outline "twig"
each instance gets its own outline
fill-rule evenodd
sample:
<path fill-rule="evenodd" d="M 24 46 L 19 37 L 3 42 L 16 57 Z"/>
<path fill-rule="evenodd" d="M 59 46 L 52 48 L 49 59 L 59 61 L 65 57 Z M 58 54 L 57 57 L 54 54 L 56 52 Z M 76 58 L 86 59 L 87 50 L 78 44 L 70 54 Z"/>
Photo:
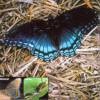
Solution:
<path fill-rule="evenodd" d="M 47 76 L 55 80 L 61 81 L 67 83 L 67 84 L 76 85 L 87 85 L 87 83 L 76 82 L 74 81 L 62 78 L 58 78 L 49 74 L 46 74 Z"/>
<path fill-rule="evenodd" d="M 14 10 L 18 10 L 18 8 L 8 8 L 10 9 L 6 9 L 0 10 L 0 14 L 1 13 Z"/>
<path fill-rule="evenodd" d="M 55 5 L 57 5 L 57 3 L 53 0 L 47 0 L 50 2 Z"/>
<path fill-rule="evenodd" d="M 84 49 L 78 49 L 77 48 L 76 53 L 82 52 L 95 51 L 100 51 L 100 47 L 96 48 L 92 48 Z"/>
<path fill-rule="evenodd" d="M 24 70 L 29 68 L 32 63 L 38 59 L 33 57 L 29 60 L 31 61 L 27 64 L 17 72 L 12 75 L 14 77 L 18 76 L 18 75 L 24 71 Z"/>
<path fill-rule="evenodd" d="M 92 34 L 92 32 L 96 30 L 98 27 L 99 26 L 97 26 L 93 28 L 85 37 L 82 41 L 81 43 L 83 44 L 83 43 L 87 38 L 88 37 Z"/>
<path fill-rule="evenodd" d="M 62 95 L 58 96 L 60 95 L 49 94 L 49 97 L 53 97 L 58 98 L 58 97 L 64 99 L 68 100 L 67 99 L 69 100 L 70 97 L 68 96 L 64 96 Z"/>
<path fill-rule="evenodd" d="M 14 2 L 22 2 L 26 3 L 33 4 L 33 0 L 11 0 Z"/>

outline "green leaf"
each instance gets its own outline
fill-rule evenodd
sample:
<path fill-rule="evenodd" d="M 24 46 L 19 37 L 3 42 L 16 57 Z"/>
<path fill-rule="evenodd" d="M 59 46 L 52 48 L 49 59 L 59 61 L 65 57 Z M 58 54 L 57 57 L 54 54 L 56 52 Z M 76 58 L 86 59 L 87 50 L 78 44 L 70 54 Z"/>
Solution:
<path fill-rule="evenodd" d="M 48 78 L 25 78 L 24 81 L 24 96 L 27 96 L 29 94 L 33 94 L 29 96 L 26 100 L 39 100 L 39 98 L 45 95 L 48 91 Z M 37 89 L 38 88 L 40 84 L 43 84 L 41 83 L 45 83 L 43 87 L 42 87 L 38 93 Z"/>

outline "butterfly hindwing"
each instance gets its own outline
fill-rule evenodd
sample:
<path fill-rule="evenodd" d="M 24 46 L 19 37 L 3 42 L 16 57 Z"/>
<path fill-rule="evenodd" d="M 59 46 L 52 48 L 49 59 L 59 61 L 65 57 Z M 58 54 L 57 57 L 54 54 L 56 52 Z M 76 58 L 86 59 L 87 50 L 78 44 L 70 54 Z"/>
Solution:
<path fill-rule="evenodd" d="M 41 34 L 43 35 L 39 36 L 34 46 L 35 49 L 30 51 L 34 54 L 34 55 L 39 57 L 40 58 L 44 59 L 44 60 L 48 61 L 54 58 L 58 55 L 58 53 L 56 49 L 56 47 L 54 47 L 50 39 L 47 34 Z M 33 49 L 33 48 L 32 47 L 32 49 Z"/>
<path fill-rule="evenodd" d="M 67 29 L 64 29 L 62 32 L 62 34 L 60 38 L 60 44 L 59 47 L 61 56 L 62 55 L 69 56 L 70 55 L 74 55 L 75 51 L 78 47 L 80 45 L 81 37 L 79 37 Z"/>

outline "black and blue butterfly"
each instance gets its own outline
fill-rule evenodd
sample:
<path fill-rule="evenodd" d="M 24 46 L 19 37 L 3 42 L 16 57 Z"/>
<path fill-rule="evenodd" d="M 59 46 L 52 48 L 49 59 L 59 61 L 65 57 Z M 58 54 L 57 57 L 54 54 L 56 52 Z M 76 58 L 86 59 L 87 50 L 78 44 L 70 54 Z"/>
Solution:
<path fill-rule="evenodd" d="M 97 12 L 94 10 L 86 6 L 82 6 L 65 12 L 53 19 L 54 18 L 49 19 L 48 21 L 38 20 L 34 20 L 30 22 L 17 26 L 13 28 L 9 31 L 3 36 L 3 40 L 7 45 L 23 47 L 29 49 L 32 54 L 41 58 L 45 61 L 49 61 L 55 58 L 59 55 L 63 55 L 67 56 L 74 55 L 76 50 L 80 45 L 82 39 L 82 35 L 89 33 L 98 23 L 98 19 Z"/>

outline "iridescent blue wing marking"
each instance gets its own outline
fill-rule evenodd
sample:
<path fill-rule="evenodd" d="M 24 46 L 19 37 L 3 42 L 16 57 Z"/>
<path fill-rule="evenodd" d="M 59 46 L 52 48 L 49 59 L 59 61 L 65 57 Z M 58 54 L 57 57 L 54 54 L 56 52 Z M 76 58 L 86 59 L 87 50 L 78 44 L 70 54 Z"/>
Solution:
<path fill-rule="evenodd" d="M 66 29 L 65 28 L 62 32 L 62 34 L 60 38 L 60 46 L 59 44 L 60 54 L 63 55 L 67 56 L 70 55 L 74 55 L 75 51 L 78 47 L 79 46 L 81 41 L 81 37 L 79 37 L 70 31 Z"/>
<path fill-rule="evenodd" d="M 58 16 L 58 18 L 56 19 L 60 20 L 60 24 L 63 26 L 61 26 L 62 28 L 61 35 L 59 40 L 60 44 L 59 43 L 60 54 L 62 55 L 69 56 L 67 55 L 72 55 L 74 54 L 76 49 L 80 46 L 81 38 L 82 40 L 82 35 L 87 34 L 97 25 L 98 21 L 98 17 L 96 11 L 92 9 L 88 8 L 86 7 L 88 6 L 82 6 L 64 13 L 62 15 Z"/>
<path fill-rule="evenodd" d="M 45 59 L 43 60 L 48 61 L 54 58 L 58 55 L 58 53 L 55 46 L 52 44 L 52 40 L 50 38 L 48 34 L 49 34 L 48 32 L 50 31 L 48 26 L 47 23 L 48 22 L 42 21 L 32 21 L 34 22 L 27 23 L 23 25 L 21 25 L 16 28 L 14 28 L 7 33 L 9 34 L 6 34 L 3 38 L 4 42 L 8 44 L 9 45 L 17 46 L 26 48 L 30 50 L 32 54 L 39 57 L 40 58 Z M 47 27 L 47 31 L 46 29 Z"/>
<path fill-rule="evenodd" d="M 40 58 L 45 59 L 43 60 L 48 61 L 56 57 L 57 57 L 58 53 L 56 49 L 56 47 L 54 47 L 50 39 L 47 34 L 43 33 L 45 34 L 43 34 L 35 39 L 34 38 L 35 42 L 33 43 L 33 47 L 31 49 L 32 54 L 34 54 L 34 55 L 39 57 Z M 31 43 L 31 45 L 32 45 L 32 44 Z"/>

